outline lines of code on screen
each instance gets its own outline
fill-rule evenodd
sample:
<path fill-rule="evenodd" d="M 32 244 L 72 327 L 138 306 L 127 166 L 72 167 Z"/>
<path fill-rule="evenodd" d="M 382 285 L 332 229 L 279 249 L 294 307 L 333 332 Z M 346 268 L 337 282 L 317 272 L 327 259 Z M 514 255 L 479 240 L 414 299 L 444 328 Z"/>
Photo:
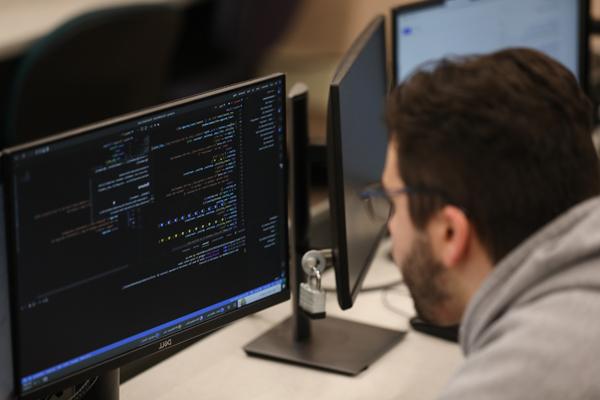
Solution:
<path fill-rule="evenodd" d="M 12 155 L 13 220 L 18 288 L 19 374 L 23 376 L 39 371 L 279 279 L 284 278 L 286 247 L 283 80 L 278 78 L 166 109 Z"/>

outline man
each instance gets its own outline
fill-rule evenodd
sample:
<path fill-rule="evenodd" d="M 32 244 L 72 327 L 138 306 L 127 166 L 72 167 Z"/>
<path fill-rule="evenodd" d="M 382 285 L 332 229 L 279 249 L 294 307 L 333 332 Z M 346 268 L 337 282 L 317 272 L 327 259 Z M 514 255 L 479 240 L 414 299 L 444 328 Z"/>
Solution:
<path fill-rule="evenodd" d="M 592 106 L 569 71 L 548 57 L 533 50 L 511 49 L 484 56 L 442 62 L 433 67 L 420 70 L 392 92 L 388 105 L 388 124 L 391 132 L 385 168 L 382 177 L 383 192 L 392 205 L 388 226 L 393 240 L 393 255 L 412 294 L 418 313 L 425 319 L 444 326 L 460 323 L 460 344 L 467 359 L 443 392 L 442 399 L 600 399 L 600 197 L 600 177 L 597 158 L 591 140 Z"/>

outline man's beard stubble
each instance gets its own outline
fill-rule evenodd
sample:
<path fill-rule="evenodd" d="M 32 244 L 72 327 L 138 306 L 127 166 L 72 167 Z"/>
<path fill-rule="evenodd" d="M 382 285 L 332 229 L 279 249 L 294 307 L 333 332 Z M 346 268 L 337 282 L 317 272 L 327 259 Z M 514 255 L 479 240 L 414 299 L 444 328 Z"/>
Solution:
<path fill-rule="evenodd" d="M 434 257 L 430 242 L 424 233 L 420 233 L 415 236 L 413 244 L 409 252 L 401 266 L 402 276 L 410 292 L 415 304 L 415 308 L 420 318 L 432 323 L 436 323 L 439 319 L 438 315 L 444 302 L 449 298 L 449 293 L 443 288 L 441 277 L 444 271 L 443 265 Z"/>

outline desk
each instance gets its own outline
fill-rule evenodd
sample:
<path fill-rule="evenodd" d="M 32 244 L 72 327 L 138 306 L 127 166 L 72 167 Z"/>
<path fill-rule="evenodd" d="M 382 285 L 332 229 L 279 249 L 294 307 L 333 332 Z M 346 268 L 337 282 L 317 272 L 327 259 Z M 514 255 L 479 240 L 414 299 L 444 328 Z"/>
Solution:
<path fill-rule="evenodd" d="M 65 0 L 0 0 L 0 61 L 20 55 L 37 39 L 43 36 L 73 17 L 89 11 L 114 6 L 123 6 L 137 4 L 171 3 L 182 6 L 193 0 Z"/>
<path fill-rule="evenodd" d="M 290 315 L 291 304 L 287 302 L 238 321 L 197 343 L 130 380 L 121 386 L 121 398 L 126 400 L 215 399 L 345 399 L 405 399 L 414 400 L 435 398 L 462 360 L 461 353 L 457 345 L 411 331 L 405 339 L 366 370 L 354 378 L 246 356 L 242 348 L 247 343 Z M 338 308 L 334 294 L 328 293 L 328 314 L 394 329 L 408 329 L 408 319 L 385 308 L 382 301 L 384 294 L 380 291 L 360 293 L 354 308 L 343 312 Z M 390 243 L 384 243 L 379 250 L 374 263 L 365 281 L 365 287 L 391 281 L 398 278 L 397 268 L 386 257 Z M 414 312 L 411 299 L 403 286 L 388 292 L 388 300 L 397 308 L 410 315 Z M 333 274 L 328 270 L 324 280 L 324 287 L 333 285 Z"/>

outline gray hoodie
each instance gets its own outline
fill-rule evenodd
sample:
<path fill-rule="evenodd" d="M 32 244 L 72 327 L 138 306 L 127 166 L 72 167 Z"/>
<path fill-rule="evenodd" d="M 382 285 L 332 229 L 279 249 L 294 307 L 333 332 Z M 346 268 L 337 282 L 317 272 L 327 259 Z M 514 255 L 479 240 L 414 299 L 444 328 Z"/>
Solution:
<path fill-rule="evenodd" d="M 468 305 L 461 325 L 460 342 L 467 359 L 449 383 L 440 398 L 445 400 L 494 399 L 600 399 L 600 198 L 596 197 L 577 205 L 530 237 L 507 256 L 498 264 Z"/>

